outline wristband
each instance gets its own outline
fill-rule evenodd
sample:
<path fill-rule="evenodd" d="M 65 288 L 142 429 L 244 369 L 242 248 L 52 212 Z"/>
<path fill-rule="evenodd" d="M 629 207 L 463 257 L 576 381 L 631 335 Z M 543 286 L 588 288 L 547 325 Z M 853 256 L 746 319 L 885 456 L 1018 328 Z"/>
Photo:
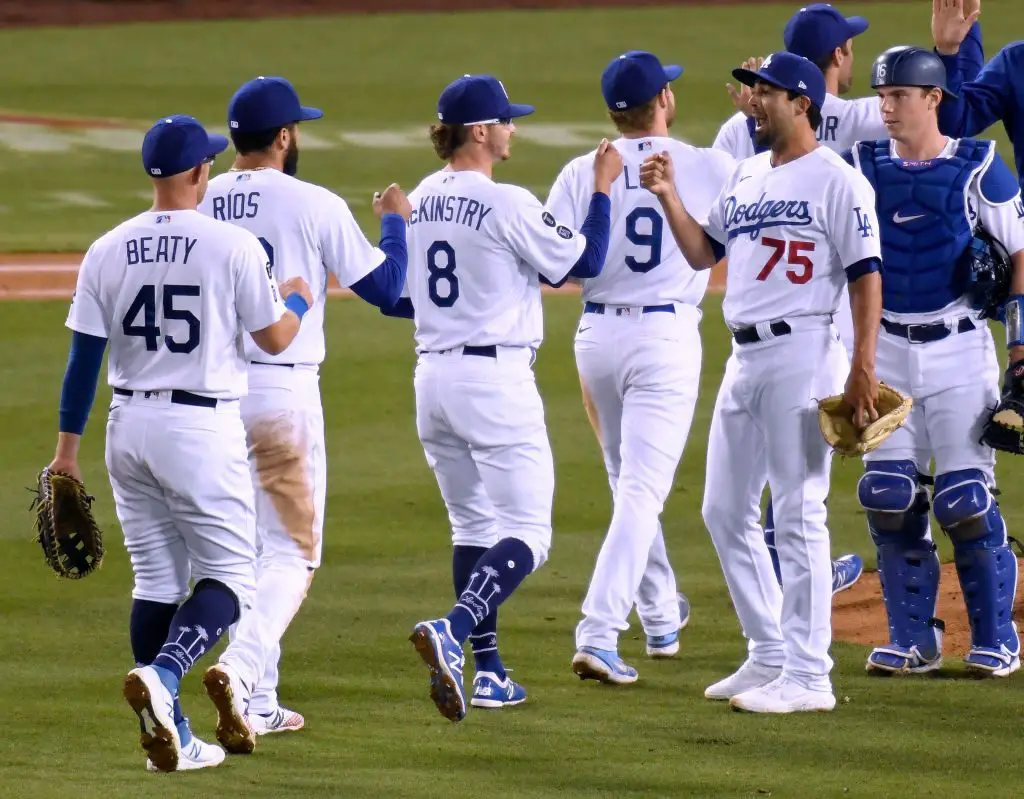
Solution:
<path fill-rule="evenodd" d="M 305 299 L 298 293 L 292 293 L 284 302 L 285 307 L 292 311 L 301 320 L 305 313 L 309 310 L 309 306 Z"/>
<path fill-rule="evenodd" d="M 1006 339 L 1008 348 L 1024 344 L 1024 299 L 1024 295 L 1014 294 L 1007 299 L 1004 310 L 1005 318 Z"/>

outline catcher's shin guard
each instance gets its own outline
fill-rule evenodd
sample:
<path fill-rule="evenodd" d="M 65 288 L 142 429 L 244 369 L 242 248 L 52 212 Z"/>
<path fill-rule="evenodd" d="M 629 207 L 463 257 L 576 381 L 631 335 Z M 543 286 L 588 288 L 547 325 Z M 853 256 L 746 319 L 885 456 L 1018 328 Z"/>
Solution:
<path fill-rule="evenodd" d="M 982 675 L 1006 676 L 1020 667 L 1020 640 L 1012 616 L 1017 580 L 1017 560 L 1008 543 L 1005 525 L 997 504 L 987 486 L 984 475 L 979 470 L 961 470 L 936 477 L 935 515 L 953 543 L 956 567 L 970 623 L 972 647 L 965 659 L 968 669 Z"/>
<path fill-rule="evenodd" d="M 909 461 L 876 461 L 869 464 L 858 485 L 859 500 L 867 512 L 870 533 L 876 546 L 878 567 L 889 628 L 890 644 L 877 648 L 869 657 L 868 670 L 909 673 L 932 670 L 941 663 L 941 639 L 943 624 L 935 615 L 937 606 L 940 565 L 935 546 L 929 538 L 927 494 L 915 464 Z"/>

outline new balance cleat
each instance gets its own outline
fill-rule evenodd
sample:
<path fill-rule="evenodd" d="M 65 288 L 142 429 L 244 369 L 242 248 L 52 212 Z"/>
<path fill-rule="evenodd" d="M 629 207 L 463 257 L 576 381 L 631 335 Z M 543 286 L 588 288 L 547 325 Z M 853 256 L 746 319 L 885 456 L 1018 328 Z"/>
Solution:
<path fill-rule="evenodd" d="M 730 701 L 730 706 L 735 710 L 757 713 L 786 714 L 797 712 L 825 712 L 833 710 L 836 704 L 835 696 L 831 691 L 809 690 L 784 675 L 768 684 L 733 696 Z"/>
<path fill-rule="evenodd" d="M 526 701 L 527 695 L 525 690 L 522 686 L 511 679 L 508 675 L 501 681 L 494 672 L 478 672 L 474 678 L 474 690 L 470 703 L 473 707 L 495 709 L 517 705 Z"/>
<path fill-rule="evenodd" d="M 129 671 L 123 684 L 123 696 L 138 717 L 140 724 L 140 742 L 157 771 L 172 772 L 178 769 L 181 756 L 181 747 L 179 735 L 173 721 L 174 697 L 161 680 L 155 668 L 151 666 L 142 666 Z"/>
<path fill-rule="evenodd" d="M 462 647 L 452 635 L 449 621 L 445 618 L 417 623 L 409 639 L 430 670 L 430 695 L 441 714 L 453 722 L 461 721 L 466 716 L 467 707 L 463 683 L 464 654 Z"/>
<path fill-rule="evenodd" d="M 296 712 L 279 706 L 275 711 L 265 714 L 249 713 L 247 719 L 249 726 L 255 735 L 261 735 L 300 730 L 304 727 L 304 717 Z"/>
<path fill-rule="evenodd" d="M 225 751 L 218 746 L 202 741 L 193 735 L 190 729 L 188 720 L 184 719 L 177 726 L 181 747 L 176 771 L 185 771 L 217 766 L 225 760 Z M 147 759 L 147 770 L 153 772 L 159 771 L 151 759 Z"/>
<path fill-rule="evenodd" d="M 860 556 L 856 554 L 846 554 L 832 561 L 832 591 L 834 595 L 850 588 L 860 579 L 864 570 L 864 565 Z"/>
<path fill-rule="evenodd" d="M 255 749 L 255 736 L 247 721 L 247 711 L 252 691 L 246 686 L 237 672 L 231 665 L 218 663 L 207 670 L 203 678 L 204 689 L 218 711 L 218 718 L 216 732 L 217 741 L 231 754 L 249 754 Z"/>
<path fill-rule="evenodd" d="M 637 670 L 625 663 L 615 650 L 604 650 L 585 646 L 578 649 L 572 661 L 572 671 L 582 680 L 592 679 L 607 684 L 622 685 L 634 683 L 638 678 Z"/>

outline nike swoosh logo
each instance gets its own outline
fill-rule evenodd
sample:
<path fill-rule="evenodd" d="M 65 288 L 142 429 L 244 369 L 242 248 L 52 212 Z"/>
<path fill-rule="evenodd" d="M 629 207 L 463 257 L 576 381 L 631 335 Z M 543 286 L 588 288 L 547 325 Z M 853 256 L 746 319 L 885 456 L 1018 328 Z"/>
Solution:
<path fill-rule="evenodd" d="M 955 500 L 948 503 L 947 507 L 952 508 L 956 506 L 963 498 L 964 497 L 960 497 Z"/>
<path fill-rule="evenodd" d="M 740 183 L 750 178 L 752 176 L 750 175 L 745 175 L 739 179 L 738 183 Z"/>
<path fill-rule="evenodd" d="M 871 489 L 871 493 L 872 495 L 876 495 L 882 493 L 883 493 L 889 490 L 888 488 L 873 488 Z"/>
<path fill-rule="evenodd" d="M 587 331 L 588 330 L 592 327 L 588 326 L 586 327 L 582 327 L 578 329 L 577 333 L 580 334 Z"/>
<path fill-rule="evenodd" d="M 897 211 L 893 217 L 893 222 L 896 224 L 901 224 L 925 218 L 926 215 L 922 214 L 907 216 L 902 216 L 900 211 Z"/>

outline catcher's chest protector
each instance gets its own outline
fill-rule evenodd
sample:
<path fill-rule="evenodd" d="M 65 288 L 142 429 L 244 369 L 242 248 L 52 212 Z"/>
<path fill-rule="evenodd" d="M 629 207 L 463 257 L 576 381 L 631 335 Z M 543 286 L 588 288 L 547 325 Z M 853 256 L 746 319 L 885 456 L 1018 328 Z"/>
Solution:
<path fill-rule="evenodd" d="M 993 143 L 962 139 L 953 157 L 939 159 L 920 165 L 898 163 L 892 158 L 889 141 L 859 143 L 854 161 L 875 189 L 884 267 L 883 308 L 894 313 L 921 313 L 940 310 L 967 292 L 968 262 L 961 257 L 971 242 L 974 230 L 965 193 L 968 183 L 993 159 Z"/>

